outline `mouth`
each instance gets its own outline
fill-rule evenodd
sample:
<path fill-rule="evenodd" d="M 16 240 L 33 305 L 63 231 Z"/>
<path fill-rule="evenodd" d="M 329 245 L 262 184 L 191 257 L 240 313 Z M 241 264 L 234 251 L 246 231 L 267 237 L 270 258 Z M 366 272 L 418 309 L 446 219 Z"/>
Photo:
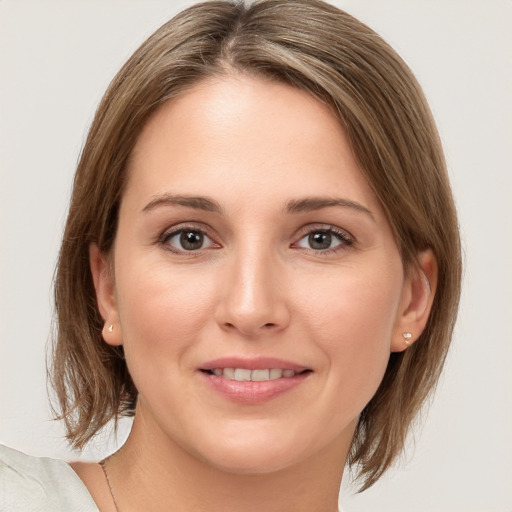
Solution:
<path fill-rule="evenodd" d="M 261 369 L 235 368 L 215 368 L 210 370 L 206 369 L 202 369 L 201 371 L 207 374 L 223 378 L 240 382 L 262 382 L 275 380 L 285 378 L 291 378 L 303 374 L 311 372 L 311 370 L 307 369 L 296 371 L 292 369 L 273 368 Z"/>
<path fill-rule="evenodd" d="M 200 374 L 211 389 L 230 401 L 247 405 L 255 405 L 262 404 L 286 393 L 298 387 L 307 380 L 309 375 L 313 373 L 312 369 L 286 361 L 278 359 L 261 357 L 249 359 L 235 357 L 233 358 L 223 358 L 208 362 L 198 369 Z"/>

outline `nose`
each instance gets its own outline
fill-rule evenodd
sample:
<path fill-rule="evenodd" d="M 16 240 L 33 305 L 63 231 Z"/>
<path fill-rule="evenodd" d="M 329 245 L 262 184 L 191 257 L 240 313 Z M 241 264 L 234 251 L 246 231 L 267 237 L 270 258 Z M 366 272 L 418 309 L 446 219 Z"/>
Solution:
<path fill-rule="evenodd" d="M 280 331 L 288 326 L 290 319 L 290 314 L 282 270 L 276 258 L 261 251 L 249 251 L 242 254 L 233 255 L 223 274 L 222 292 L 215 314 L 216 321 L 223 330 L 237 332 L 245 337 L 253 338 Z"/>

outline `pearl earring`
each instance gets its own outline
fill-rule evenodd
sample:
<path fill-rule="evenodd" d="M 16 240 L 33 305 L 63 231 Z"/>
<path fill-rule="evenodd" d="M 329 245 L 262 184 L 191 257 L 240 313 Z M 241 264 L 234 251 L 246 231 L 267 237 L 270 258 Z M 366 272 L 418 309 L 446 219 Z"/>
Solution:
<path fill-rule="evenodd" d="M 108 328 L 108 332 L 113 332 L 114 327 L 112 323 Z"/>
<path fill-rule="evenodd" d="M 404 342 L 409 346 L 411 345 L 412 333 L 408 332 L 404 332 L 403 334 L 402 332 L 403 339 L 404 337 Z"/>

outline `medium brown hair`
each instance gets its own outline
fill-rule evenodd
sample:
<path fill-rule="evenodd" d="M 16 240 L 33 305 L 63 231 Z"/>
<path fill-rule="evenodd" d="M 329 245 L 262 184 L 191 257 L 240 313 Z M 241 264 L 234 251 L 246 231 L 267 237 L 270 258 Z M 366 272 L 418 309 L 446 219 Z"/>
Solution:
<path fill-rule="evenodd" d="M 91 127 L 78 166 L 55 280 L 56 330 L 51 377 L 71 445 L 81 449 L 109 420 L 133 414 L 137 393 L 125 363 L 122 348 L 109 346 L 102 339 L 103 320 L 99 312 L 89 264 L 89 246 L 94 242 L 105 255 L 111 250 L 116 234 L 119 207 L 126 181 L 126 164 L 143 126 L 160 106 L 204 78 L 236 72 L 265 77 L 306 91 L 331 107 L 345 129 L 361 169 L 386 211 L 406 269 L 416 267 L 418 253 L 430 247 L 435 255 L 439 270 L 437 288 L 429 321 L 420 338 L 405 352 L 391 354 L 382 384 L 360 416 L 348 462 L 359 471 L 363 489 L 373 484 L 391 464 L 403 447 L 409 427 L 437 381 L 445 359 L 455 321 L 460 291 L 461 262 L 458 226 L 441 145 L 428 105 L 415 78 L 400 57 L 372 30 L 343 11 L 318 0 L 259 0 L 247 5 L 242 2 L 212 1 L 190 7 L 162 26 L 130 58 L 111 83 L 100 104 Z"/>

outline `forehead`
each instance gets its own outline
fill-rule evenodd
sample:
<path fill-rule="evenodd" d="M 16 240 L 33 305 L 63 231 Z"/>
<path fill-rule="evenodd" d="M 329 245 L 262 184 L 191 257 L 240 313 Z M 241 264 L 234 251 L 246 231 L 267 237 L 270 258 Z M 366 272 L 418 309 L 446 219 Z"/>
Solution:
<path fill-rule="evenodd" d="M 213 78 L 203 81 L 162 106 L 149 121 L 139 137 L 130 160 L 127 195 L 149 196 L 169 192 L 208 195 L 230 191 L 258 200 L 258 193 L 269 200 L 280 195 L 290 198 L 303 195 L 350 194 L 352 199 L 369 203 L 375 207 L 375 198 L 359 168 L 341 124 L 328 107 L 306 92 L 281 83 L 244 75 Z"/>

